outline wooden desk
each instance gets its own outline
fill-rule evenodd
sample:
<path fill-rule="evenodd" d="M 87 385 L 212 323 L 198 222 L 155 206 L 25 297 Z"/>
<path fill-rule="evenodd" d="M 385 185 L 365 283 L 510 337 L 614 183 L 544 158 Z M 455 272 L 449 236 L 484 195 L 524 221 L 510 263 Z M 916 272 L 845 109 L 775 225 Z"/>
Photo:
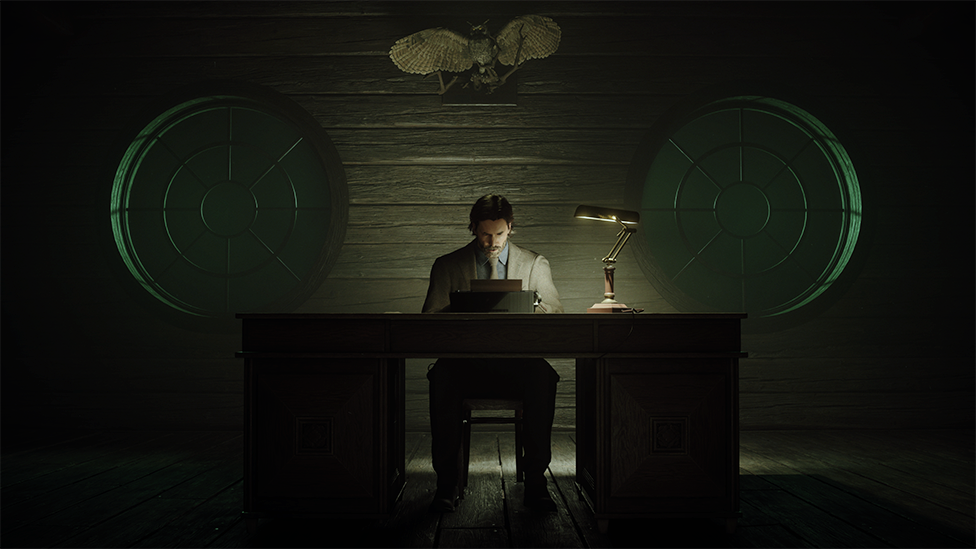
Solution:
<path fill-rule="evenodd" d="M 575 314 L 553 315 L 451 313 L 447 314 L 241 314 L 243 338 L 240 356 L 245 359 L 245 512 L 250 530 L 264 513 L 315 513 L 364 517 L 388 514 L 404 486 L 404 359 L 440 357 L 532 357 L 577 359 L 577 481 L 603 530 L 611 518 L 641 517 L 702 516 L 726 519 L 731 530 L 739 514 L 738 485 L 738 375 L 741 314 Z M 493 353 L 481 352 L 486 334 L 492 334 Z"/>

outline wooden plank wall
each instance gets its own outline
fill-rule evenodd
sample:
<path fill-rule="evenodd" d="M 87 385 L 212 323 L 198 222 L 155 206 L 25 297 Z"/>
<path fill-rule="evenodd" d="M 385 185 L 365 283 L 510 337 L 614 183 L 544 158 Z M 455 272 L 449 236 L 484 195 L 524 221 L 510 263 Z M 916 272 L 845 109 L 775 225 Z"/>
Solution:
<path fill-rule="evenodd" d="M 571 219 L 578 203 L 625 207 L 625 180 L 638 143 L 674 104 L 711 87 L 738 81 L 773 83 L 817 100 L 824 120 L 841 121 L 845 145 L 853 157 L 864 190 L 866 250 L 854 281 L 838 301 L 810 322 L 770 333 L 745 335 L 740 385 L 742 429 L 937 427 L 973 426 L 973 130 L 971 101 L 942 72 L 946 46 L 972 46 L 970 37 L 941 37 L 943 50 L 926 47 L 960 13 L 972 20 L 972 11 L 939 4 L 582 2 L 176 2 L 4 4 L 5 47 L 13 36 L 22 38 L 3 58 L 28 60 L 15 75 L 5 62 L 3 163 L 3 408 L 18 406 L 17 421 L 64 427 L 240 429 L 242 366 L 234 357 L 239 334 L 190 331 L 171 324 L 124 291 L 108 265 L 119 260 L 105 234 L 111 173 L 121 132 L 153 101 L 181 86 L 215 78 L 264 85 L 296 101 L 319 121 L 338 149 L 348 181 L 350 222 L 337 265 L 299 312 L 414 312 L 421 308 L 432 258 L 467 243 L 465 215 L 474 199 L 490 190 L 508 196 L 515 205 L 518 243 L 548 256 L 567 311 L 581 312 L 602 294 L 601 259 L 613 241 L 613 227 Z M 557 54 L 519 70 L 518 107 L 442 107 L 434 81 L 398 71 L 386 54 L 395 40 L 421 29 L 489 19 L 494 28 L 525 12 L 555 18 L 564 33 Z M 651 311 L 674 312 L 642 274 L 630 247 L 621 254 L 616 279 L 621 301 Z M 409 430 L 426 430 L 426 360 L 408 364 Z M 573 363 L 556 361 L 562 377 L 557 428 L 574 428 Z"/>

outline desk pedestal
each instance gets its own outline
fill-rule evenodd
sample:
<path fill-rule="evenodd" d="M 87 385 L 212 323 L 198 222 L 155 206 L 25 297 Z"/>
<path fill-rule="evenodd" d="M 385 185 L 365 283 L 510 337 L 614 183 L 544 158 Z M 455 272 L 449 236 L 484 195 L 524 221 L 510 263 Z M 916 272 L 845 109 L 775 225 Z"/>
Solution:
<path fill-rule="evenodd" d="M 606 532 L 609 519 L 644 517 L 711 517 L 722 519 L 729 531 L 734 530 L 739 513 L 738 494 L 738 358 L 651 358 L 577 359 L 577 481 L 594 513 L 601 531 Z"/>
<path fill-rule="evenodd" d="M 403 398 L 404 360 L 384 358 L 303 358 L 246 358 L 245 494 L 244 511 L 249 531 L 253 532 L 260 517 L 275 514 L 325 514 L 333 516 L 382 517 L 387 515 L 404 486 L 404 417 Z"/>

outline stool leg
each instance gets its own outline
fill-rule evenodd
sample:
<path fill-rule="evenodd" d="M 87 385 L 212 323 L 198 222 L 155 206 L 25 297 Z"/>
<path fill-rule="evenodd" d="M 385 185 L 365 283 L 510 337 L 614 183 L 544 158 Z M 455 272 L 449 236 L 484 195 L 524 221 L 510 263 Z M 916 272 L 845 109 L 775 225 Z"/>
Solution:
<path fill-rule="evenodd" d="M 516 462 L 516 482 L 524 482 L 523 455 L 522 418 L 523 412 L 520 410 L 515 410 L 515 430 Z"/>
<path fill-rule="evenodd" d="M 463 459 L 459 466 L 461 474 L 461 480 L 459 489 L 462 499 L 464 491 L 468 484 L 468 471 L 470 459 L 471 419 L 471 410 L 466 410 L 463 421 L 462 450 Z"/>

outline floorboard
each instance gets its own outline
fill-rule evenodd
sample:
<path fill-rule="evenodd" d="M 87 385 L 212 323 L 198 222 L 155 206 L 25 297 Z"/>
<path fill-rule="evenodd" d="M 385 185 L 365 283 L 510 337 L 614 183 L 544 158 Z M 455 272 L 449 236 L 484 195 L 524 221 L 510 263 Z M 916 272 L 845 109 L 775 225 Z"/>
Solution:
<path fill-rule="evenodd" d="M 871 438 L 870 434 L 792 431 L 748 436 L 740 443 L 740 464 L 744 470 L 758 474 L 778 488 L 784 488 L 796 494 L 804 494 L 795 485 L 802 479 L 814 479 L 818 485 L 804 481 L 807 489 L 818 488 L 827 494 L 807 495 L 808 500 L 834 503 L 839 497 L 851 502 L 869 502 L 871 519 L 896 523 L 903 528 L 913 528 L 917 525 L 924 530 L 934 532 L 930 540 L 935 546 L 954 547 L 974 539 L 973 491 L 956 490 L 927 480 L 933 475 L 932 470 L 944 467 L 955 460 L 933 453 L 923 461 L 915 462 L 913 472 L 894 469 L 889 466 L 893 455 L 911 450 L 901 433 L 892 433 L 888 439 Z M 972 481 L 973 469 L 957 469 L 957 477 L 963 485 Z M 883 537 L 899 539 L 900 534 L 871 529 Z M 846 507 L 830 506 L 840 515 L 847 517 L 851 514 Z M 922 540 L 926 537 L 906 533 L 910 539 Z"/>
<path fill-rule="evenodd" d="M 526 508 L 523 502 L 524 494 L 524 484 L 511 481 L 515 479 L 515 444 L 514 437 L 507 434 L 498 436 L 503 474 L 505 480 L 505 494 L 509 504 L 507 509 L 513 547 L 584 547 L 576 532 L 570 516 L 553 477 L 565 477 L 568 472 L 563 468 L 555 468 L 551 462 L 548 486 L 550 494 L 557 505 L 557 511 L 553 513 L 539 513 Z"/>
<path fill-rule="evenodd" d="M 341 520 L 303 516 L 262 519 L 257 535 L 248 536 L 240 513 L 243 502 L 242 437 L 238 432 L 63 433 L 27 434 L 3 446 L 0 536 L 4 547 L 586 547 L 973 547 L 976 540 L 974 496 L 974 435 L 972 431 L 758 431 L 741 433 L 740 455 L 741 517 L 735 534 L 726 534 L 722 524 L 706 520 L 614 520 L 607 533 L 600 533 L 575 483 L 575 433 L 555 432 L 548 487 L 559 509 L 551 514 L 533 513 L 523 506 L 524 485 L 515 482 L 514 437 L 509 428 L 478 426 L 473 434 L 469 483 L 457 512 L 443 515 L 427 510 L 437 482 L 430 461 L 430 433 L 414 432 L 406 434 L 406 485 L 401 499 L 386 519 Z"/>

